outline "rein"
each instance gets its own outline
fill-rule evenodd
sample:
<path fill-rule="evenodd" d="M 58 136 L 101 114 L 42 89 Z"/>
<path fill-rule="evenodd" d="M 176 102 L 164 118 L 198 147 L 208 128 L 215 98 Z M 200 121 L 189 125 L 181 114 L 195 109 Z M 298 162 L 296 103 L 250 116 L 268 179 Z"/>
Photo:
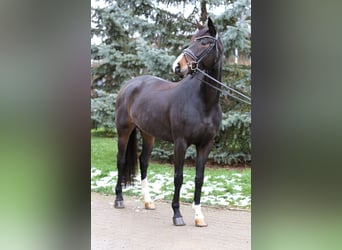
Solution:
<path fill-rule="evenodd" d="M 234 89 L 219 81 L 214 78 L 202 70 L 197 67 L 194 72 L 199 72 L 201 73 L 210 79 L 216 82 L 217 83 L 221 86 L 237 94 L 238 96 L 233 95 L 226 90 L 223 90 L 215 86 L 204 80 L 200 80 L 205 83 L 214 89 L 220 92 L 225 95 L 229 96 L 237 100 L 245 103 L 251 105 L 251 98 Z"/>

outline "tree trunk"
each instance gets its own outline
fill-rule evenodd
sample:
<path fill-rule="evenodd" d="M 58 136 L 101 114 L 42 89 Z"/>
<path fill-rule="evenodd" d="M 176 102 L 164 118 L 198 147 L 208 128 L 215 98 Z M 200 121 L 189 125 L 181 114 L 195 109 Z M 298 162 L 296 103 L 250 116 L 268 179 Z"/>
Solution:
<path fill-rule="evenodd" d="M 207 19 L 208 15 L 206 5 L 206 0 L 201 0 L 201 15 L 200 20 L 202 23 L 203 25 Z"/>

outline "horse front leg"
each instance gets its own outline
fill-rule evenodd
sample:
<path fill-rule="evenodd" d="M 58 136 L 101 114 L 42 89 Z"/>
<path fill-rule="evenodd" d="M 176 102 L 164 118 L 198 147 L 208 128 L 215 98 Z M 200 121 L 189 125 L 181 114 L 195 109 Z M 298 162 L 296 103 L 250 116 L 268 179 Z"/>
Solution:
<path fill-rule="evenodd" d="M 202 185 L 203 187 L 204 174 L 205 164 L 207 160 L 208 155 L 212 146 L 212 143 L 209 144 L 204 146 L 196 146 L 197 155 L 196 160 L 196 167 L 195 186 L 195 190 L 193 208 L 195 211 L 195 226 L 200 227 L 205 227 L 209 225 L 204 221 L 204 216 L 201 210 L 201 202 L 200 204 Z"/>
<path fill-rule="evenodd" d="M 174 173 L 174 194 L 172 202 L 172 206 L 174 214 L 173 219 L 173 224 L 176 226 L 183 226 L 186 224 L 185 223 L 181 214 L 180 209 L 179 196 L 180 198 L 180 191 L 183 181 L 183 169 L 185 153 L 187 148 L 187 143 L 183 140 L 176 140 L 174 146 L 174 168 L 175 166 Z"/>

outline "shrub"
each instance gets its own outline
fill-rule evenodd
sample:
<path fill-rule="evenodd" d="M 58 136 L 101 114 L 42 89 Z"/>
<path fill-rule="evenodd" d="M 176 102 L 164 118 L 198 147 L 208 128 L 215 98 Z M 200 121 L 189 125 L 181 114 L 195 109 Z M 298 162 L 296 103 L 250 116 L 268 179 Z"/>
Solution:
<path fill-rule="evenodd" d="M 92 98 L 91 101 L 91 119 L 93 126 L 93 128 L 104 128 L 106 132 L 107 131 L 112 131 L 115 127 L 114 123 L 115 119 L 115 102 L 117 94 L 109 94 L 102 90 L 96 90 L 95 88 L 96 95 L 97 93 L 97 98 Z"/>

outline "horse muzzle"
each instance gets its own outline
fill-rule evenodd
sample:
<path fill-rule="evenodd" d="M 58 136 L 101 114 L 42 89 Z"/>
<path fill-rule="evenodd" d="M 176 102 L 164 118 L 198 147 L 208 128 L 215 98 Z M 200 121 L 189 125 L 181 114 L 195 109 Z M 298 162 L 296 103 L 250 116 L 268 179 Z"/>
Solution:
<path fill-rule="evenodd" d="M 180 77 L 184 77 L 190 73 L 189 71 L 189 67 L 188 66 L 187 61 L 184 54 L 180 54 L 173 64 L 173 72 Z"/>

